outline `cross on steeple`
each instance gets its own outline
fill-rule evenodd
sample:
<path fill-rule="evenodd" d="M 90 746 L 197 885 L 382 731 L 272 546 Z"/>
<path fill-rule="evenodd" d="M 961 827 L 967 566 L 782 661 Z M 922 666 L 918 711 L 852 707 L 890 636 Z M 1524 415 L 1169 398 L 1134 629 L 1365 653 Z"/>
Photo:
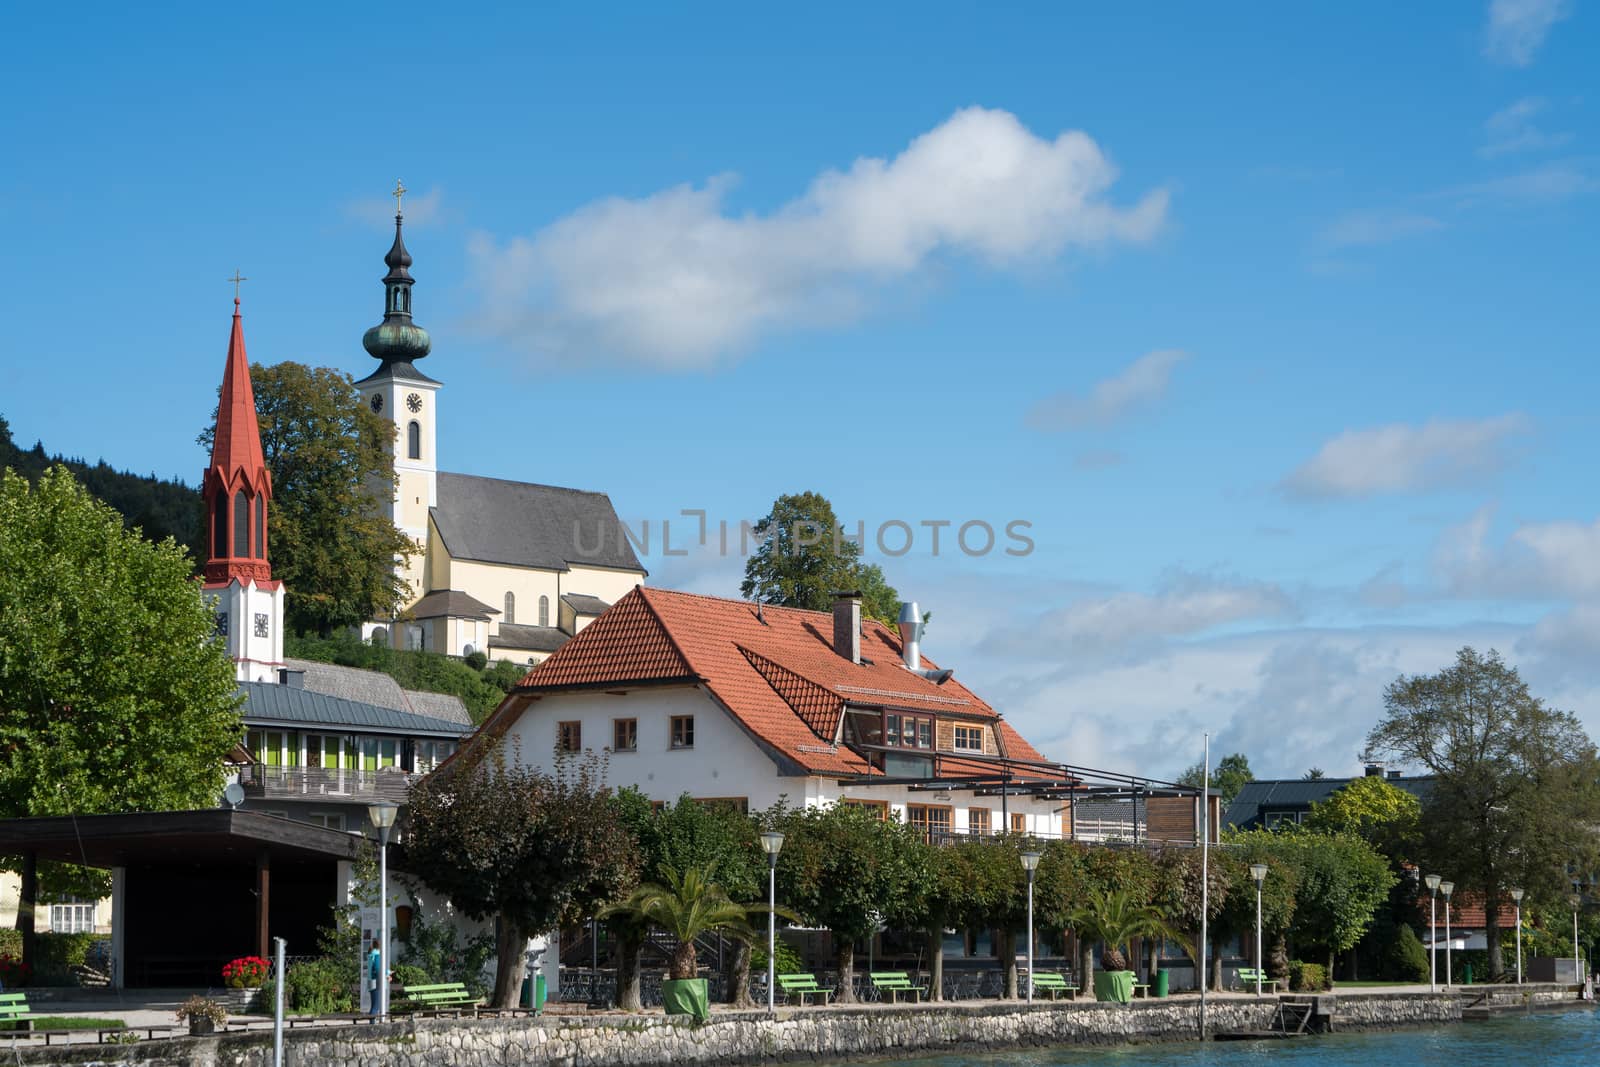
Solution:
<path fill-rule="evenodd" d="M 395 197 L 397 204 L 397 215 L 401 213 L 402 205 L 402 198 L 406 191 L 402 181 L 398 180 L 395 189 L 391 195 Z"/>
<path fill-rule="evenodd" d="M 244 276 L 243 277 L 236 268 L 235 275 L 227 280 L 231 282 L 235 285 L 235 303 L 238 304 L 240 296 L 240 283 L 249 279 Z"/>

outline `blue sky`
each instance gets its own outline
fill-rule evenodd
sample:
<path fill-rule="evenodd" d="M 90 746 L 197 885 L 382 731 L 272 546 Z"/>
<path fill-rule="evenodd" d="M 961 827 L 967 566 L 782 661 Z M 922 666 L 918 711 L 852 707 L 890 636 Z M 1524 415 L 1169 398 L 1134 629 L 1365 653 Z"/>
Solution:
<path fill-rule="evenodd" d="M 1203 730 L 1268 773 L 1348 770 L 1395 674 L 1438 669 L 1461 644 L 1497 645 L 1547 697 L 1600 731 L 1600 521 L 1594 485 L 1600 161 L 1593 68 L 1600 18 L 1588 0 L 1500 0 L 1475 4 L 1295 6 L 841 5 L 770 14 L 739 5 L 656 9 L 570 5 L 466 16 L 400 4 L 348 13 L 288 5 L 266 14 L 202 7 L 35 14 L 0 44 L 0 90 L 27 105 L 0 113 L 0 284 L 8 334 L 0 358 L 0 407 L 20 441 L 194 481 L 204 459 L 194 444 L 222 370 L 233 269 L 243 270 L 247 342 L 254 361 L 301 360 L 365 374 L 360 334 L 378 319 L 395 178 L 405 179 L 417 319 L 433 333 L 445 469 L 607 490 L 627 521 L 653 523 L 652 582 L 732 594 L 743 562 L 708 549 L 663 557 L 658 524 L 692 508 L 737 525 L 785 491 L 824 491 L 849 523 L 907 522 L 919 535 L 905 556 L 868 555 L 935 616 L 927 645 L 1058 759 L 1162 774 L 1193 760 Z M 1035 549 L 1024 557 L 931 550 L 932 521 L 1028 522 Z"/>

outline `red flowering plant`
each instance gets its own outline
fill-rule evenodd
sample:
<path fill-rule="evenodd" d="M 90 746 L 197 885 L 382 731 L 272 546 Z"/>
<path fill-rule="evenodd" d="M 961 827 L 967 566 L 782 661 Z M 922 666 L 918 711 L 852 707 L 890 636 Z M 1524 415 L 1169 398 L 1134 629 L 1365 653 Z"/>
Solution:
<path fill-rule="evenodd" d="M 6 988 L 14 988 L 28 984 L 32 974 L 31 966 L 18 957 L 8 954 L 0 954 L 0 981 Z"/>
<path fill-rule="evenodd" d="M 257 956 L 247 956 L 234 959 L 226 964 L 222 970 L 222 976 L 227 986 L 235 989 L 260 987 L 271 970 L 271 964 L 267 959 Z"/>

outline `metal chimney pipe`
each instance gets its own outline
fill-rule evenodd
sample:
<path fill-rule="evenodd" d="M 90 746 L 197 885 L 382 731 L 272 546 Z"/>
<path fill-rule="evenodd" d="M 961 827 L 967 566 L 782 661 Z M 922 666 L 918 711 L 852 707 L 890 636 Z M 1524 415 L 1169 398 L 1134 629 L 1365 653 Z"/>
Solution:
<path fill-rule="evenodd" d="M 916 602 L 903 602 L 898 617 L 897 626 L 902 642 L 902 657 L 904 665 L 909 669 L 915 671 L 921 669 L 920 652 L 920 642 L 923 627 L 922 618 Z"/>

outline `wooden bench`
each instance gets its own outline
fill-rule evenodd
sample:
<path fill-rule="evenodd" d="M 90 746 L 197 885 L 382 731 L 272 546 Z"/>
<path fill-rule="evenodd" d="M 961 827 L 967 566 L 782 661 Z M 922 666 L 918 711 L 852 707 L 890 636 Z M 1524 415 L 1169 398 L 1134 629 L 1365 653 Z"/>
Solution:
<path fill-rule="evenodd" d="M 834 988 L 820 986 L 812 974 L 780 974 L 776 976 L 779 989 L 784 995 L 786 1002 L 792 996 L 798 996 L 800 1004 L 803 1008 L 806 996 L 820 997 L 824 1005 L 834 993 Z"/>
<path fill-rule="evenodd" d="M 47 1046 L 55 1035 L 69 1037 L 78 1031 L 71 1030 L 37 1030 L 33 1028 L 33 1021 L 36 1017 L 31 1010 L 24 993 L 0 993 L 0 1037 L 16 1040 L 40 1036 L 44 1037 Z"/>
<path fill-rule="evenodd" d="M 97 1030 L 97 1043 L 104 1044 L 110 1036 L 119 1038 L 124 1035 L 144 1033 L 148 1039 L 153 1040 L 158 1033 L 168 1037 L 178 1028 L 171 1026 L 141 1026 L 123 1025 L 125 1026 L 102 1028 Z M 112 1043 L 122 1043 L 119 1039 Z"/>
<path fill-rule="evenodd" d="M 890 992 L 892 1003 L 897 1003 L 899 993 L 908 992 L 912 994 L 915 1002 L 920 1002 L 920 996 L 926 991 L 923 986 L 913 983 L 906 972 L 872 972 L 869 977 L 873 988 L 880 992 Z"/>
<path fill-rule="evenodd" d="M 462 982 L 401 987 L 404 997 L 416 1011 L 425 1011 L 439 1014 L 452 1011 L 458 1013 L 476 1009 L 480 1003 L 479 998 L 470 993 Z"/>
<path fill-rule="evenodd" d="M 1068 984 L 1064 976 L 1055 972 L 1040 972 L 1032 975 L 1032 985 L 1035 993 L 1049 993 L 1052 1000 L 1057 999 L 1061 994 L 1065 994 L 1069 1000 L 1074 1000 L 1078 990 L 1077 986 Z"/>
<path fill-rule="evenodd" d="M 1269 978 L 1265 972 L 1252 968 L 1238 968 L 1237 973 L 1238 979 L 1247 991 L 1253 991 L 1259 978 L 1261 986 L 1271 988 L 1272 993 L 1276 994 L 1278 983 L 1276 979 Z"/>

